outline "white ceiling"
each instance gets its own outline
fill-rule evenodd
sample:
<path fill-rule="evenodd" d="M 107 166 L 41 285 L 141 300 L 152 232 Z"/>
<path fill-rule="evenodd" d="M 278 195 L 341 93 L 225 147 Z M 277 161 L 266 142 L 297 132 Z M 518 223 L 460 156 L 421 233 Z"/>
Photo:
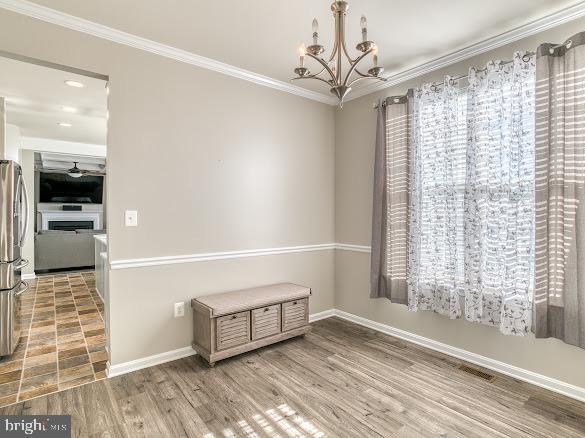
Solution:
<path fill-rule="evenodd" d="M 333 31 L 329 0 L 299 0 L 286 2 L 273 0 L 225 0 L 221 1 L 185 0 L 103 0 L 92 2 L 73 0 L 34 0 L 34 2 L 69 14 L 242 68 L 283 81 L 289 81 L 298 62 L 298 48 L 301 43 L 311 44 L 311 21 L 315 16 L 320 22 L 321 42 L 330 50 Z M 575 4 L 583 2 L 579 0 L 351 0 L 348 21 L 348 47 L 353 48 L 360 38 L 359 20 L 362 13 L 368 17 L 369 39 L 377 41 L 380 63 L 385 66 L 387 74 L 396 73 L 507 31 Z M 294 81 L 296 85 L 328 94 L 323 84 L 315 81 Z M 354 87 L 368 85 L 366 80 Z"/>
<path fill-rule="evenodd" d="M 106 144 L 107 116 L 107 101 L 105 81 L 10 59 L 0 57 L 0 95 L 6 98 L 7 123 L 19 126 L 22 136 L 46 138 L 50 139 L 102 145 Z M 84 84 L 84 88 L 75 88 L 65 85 L 65 80 L 75 80 Z M 74 113 L 64 111 L 63 106 L 77 109 Z M 60 122 L 70 123 L 71 127 L 58 126 Z"/>

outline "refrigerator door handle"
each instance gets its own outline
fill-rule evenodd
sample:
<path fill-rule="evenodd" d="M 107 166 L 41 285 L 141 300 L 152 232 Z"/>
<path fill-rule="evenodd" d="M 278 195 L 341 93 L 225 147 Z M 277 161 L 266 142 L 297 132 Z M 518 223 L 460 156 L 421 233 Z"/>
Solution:
<path fill-rule="evenodd" d="M 29 265 L 29 260 L 25 259 L 21 259 L 20 263 L 18 265 L 14 266 L 14 270 L 19 270 Z"/>
<path fill-rule="evenodd" d="M 16 291 L 15 296 L 19 296 L 28 290 L 29 286 L 27 282 L 23 281 L 22 280 L 20 285 L 21 289 L 17 292 Z"/>
<path fill-rule="evenodd" d="M 22 207 L 21 197 L 22 189 L 22 175 L 18 172 L 18 177 L 16 185 L 16 192 L 14 198 L 14 206 L 13 208 L 14 216 L 18 216 L 18 234 L 17 236 L 18 240 L 15 244 L 19 247 L 22 247 L 21 243 L 22 241 L 22 212 L 23 214 Z"/>
<path fill-rule="evenodd" d="M 19 245 L 21 247 L 25 246 L 24 245 L 28 230 L 30 216 L 28 192 L 24 180 L 21 175 L 20 179 L 20 183 L 22 186 L 22 192 L 24 196 L 24 200 L 22 201 L 21 206 L 23 205 L 25 209 L 23 228 L 21 234 L 21 239 Z"/>

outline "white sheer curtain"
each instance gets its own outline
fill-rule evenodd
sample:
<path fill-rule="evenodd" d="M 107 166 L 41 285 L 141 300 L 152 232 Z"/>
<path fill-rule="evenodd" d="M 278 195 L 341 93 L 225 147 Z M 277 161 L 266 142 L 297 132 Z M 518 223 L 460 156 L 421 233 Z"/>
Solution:
<path fill-rule="evenodd" d="M 461 99 L 459 90 L 454 86 L 450 77 L 446 77 L 443 86 L 428 84 L 414 91 L 411 174 L 410 228 L 409 239 L 409 309 L 414 310 L 431 310 L 451 318 L 458 318 L 461 314 L 459 295 L 462 285 L 461 261 L 462 255 L 462 217 L 465 170 L 465 102 Z"/>
<path fill-rule="evenodd" d="M 441 86 L 426 85 L 415 91 L 414 100 L 411 174 L 412 184 L 409 247 L 409 309 L 414 310 L 430 310 L 456 319 L 463 313 L 468 320 L 498 326 L 503 333 L 523 334 L 530 330 L 534 242 L 534 60 L 517 52 L 512 63 L 491 62 L 484 70 L 471 69 L 469 89 L 458 89 L 448 76 Z"/>
<path fill-rule="evenodd" d="M 532 317 L 531 304 L 533 284 L 535 210 L 534 205 L 534 159 L 535 143 L 534 132 L 535 66 L 534 57 L 528 58 L 517 52 L 511 63 L 490 62 L 483 71 L 470 70 L 468 97 L 468 115 L 467 176 L 465 199 L 466 234 L 465 277 L 465 315 L 468 320 L 498 326 L 503 333 L 521 335 L 530 332 Z"/>

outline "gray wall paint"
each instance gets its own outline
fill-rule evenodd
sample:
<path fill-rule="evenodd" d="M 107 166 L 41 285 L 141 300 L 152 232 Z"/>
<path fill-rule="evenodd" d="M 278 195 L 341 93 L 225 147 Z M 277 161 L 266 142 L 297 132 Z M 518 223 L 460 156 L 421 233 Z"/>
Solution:
<path fill-rule="evenodd" d="M 374 99 L 400 93 L 419 82 L 440 79 L 444 73 L 461 74 L 471 65 L 482 65 L 494 56 L 509 59 L 514 49 L 533 48 L 544 40 L 558 41 L 585 28 L 584 19 L 373 95 L 348 102 L 341 112 L 327 106 L 88 36 L 1 10 L 0 15 L 0 41 L 4 50 L 110 75 L 111 81 L 110 117 L 108 139 L 108 217 L 112 260 L 242 249 L 337 242 L 370 245 L 371 188 L 375 117 L 371 107 Z M 310 312 L 337 308 L 584 387 L 585 351 L 555 341 L 502 336 L 492 328 L 460 321 L 451 321 L 430 313 L 411 314 L 402 306 L 368 298 L 369 256 L 361 253 L 324 251 L 110 271 L 112 364 L 184 347 L 191 342 L 191 314 L 182 319 L 172 318 L 172 304 L 202 294 L 282 280 L 298 281 L 314 288 Z M 138 209 L 140 227 L 123 227 L 123 210 Z"/>
<path fill-rule="evenodd" d="M 0 9 L 0 39 L 3 50 L 108 75 L 110 79 L 108 142 L 108 225 L 110 260 L 116 260 L 333 242 L 334 233 L 334 109 L 329 106 L 76 32 Z M 311 253 L 112 271 L 110 278 L 111 342 L 111 363 L 115 364 L 187 346 L 191 340 L 190 314 L 181 319 L 173 319 L 173 304 L 204 293 L 285 280 L 297 280 L 315 289 L 315 297 L 311 301 L 311 313 L 327 309 L 333 306 L 333 255 L 330 250 Z M 139 227 L 126 229 L 123 222 L 125 209 L 139 211 Z"/>
<path fill-rule="evenodd" d="M 583 387 L 585 387 L 585 350 L 564 344 L 556 339 L 537 340 L 531 335 L 523 338 L 501 335 L 497 329 L 470 323 L 461 320 L 453 321 L 428 312 L 411 313 L 404 306 L 392 304 L 386 299 L 369 299 L 369 254 L 337 251 L 336 258 L 335 299 L 337 308 L 357 315 L 460 348 Z M 388 96 L 404 94 L 408 89 L 422 82 L 441 81 L 446 73 L 455 76 L 465 74 L 470 66 L 484 66 L 489 59 L 511 59 L 515 50 L 533 50 L 542 42 L 561 42 L 576 33 L 585 30 L 585 19 L 580 19 L 564 25 L 418 78 L 387 89 L 374 95 L 368 95 L 345 104 L 343 110 L 336 112 L 335 199 L 336 242 L 370 246 L 371 226 L 373 167 L 376 117 L 372 105 L 375 100 Z"/>
<path fill-rule="evenodd" d="M 299 253 L 172 265 L 147 268 L 116 270 L 110 271 L 111 285 L 115 285 L 117 294 L 111 298 L 111 348 L 116 354 L 116 362 L 125 362 L 133 359 L 188 346 L 192 340 L 192 312 L 186 311 L 186 318 L 172 318 L 173 310 L 169 303 L 186 301 L 188 310 L 190 298 L 217 292 L 286 281 L 309 285 L 313 289 L 309 307 L 311 313 L 333 308 L 334 250 L 307 253 Z M 118 293 L 125 290 L 132 293 Z"/>

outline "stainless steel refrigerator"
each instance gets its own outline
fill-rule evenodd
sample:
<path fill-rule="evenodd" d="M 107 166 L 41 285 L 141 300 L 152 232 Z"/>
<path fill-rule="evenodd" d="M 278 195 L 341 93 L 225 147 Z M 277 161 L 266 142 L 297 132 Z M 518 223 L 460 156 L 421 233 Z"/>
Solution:
<path fill-rule="evenodd" d="M 28 264 L 27 260 L 22 259 L 21 255 L 26 236 L 30 214 L 28 204 L 28 196 L 22 173 L 21 168 L 16 162 L 7 160 L 0 160 L 0 356 L 11 355 L 19 343 L 21 328 L 21 294 L 27 290 L 28 286 L 21 278 L 21 269 Z"/>

